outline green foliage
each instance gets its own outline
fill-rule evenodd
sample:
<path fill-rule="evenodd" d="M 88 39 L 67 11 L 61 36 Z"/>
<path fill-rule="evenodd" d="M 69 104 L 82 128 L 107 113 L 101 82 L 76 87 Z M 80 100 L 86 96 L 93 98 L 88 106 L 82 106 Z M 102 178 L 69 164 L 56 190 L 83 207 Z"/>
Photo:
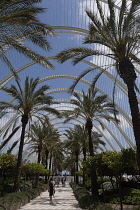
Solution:
<path fill-rule="evenodd" d="M 123 204 L 132 205 L 140 205 L 140 190 L 136 189 L 131 189 L 125 188 L 127 189 L 123 189 L 123 193 L 122 198 Z M 105 191 L 104 194 L 104 200 L 106 203 L 119 204 L 120 202 L 120 200 L 118 192 L 116 191 L 112 192 L 114 191 Z"/>
<path fill-rule="evenodd" d="M 140 210 L 140 206 L 136 207 L 134 207 L 133 210 Z"/>
<path fill-rule="evenodd" d="M 6 185 L 11 183 L 11 181 L 12 183 L 15 175 L 15 169 L 17 161 L 14 155 L 10 154 L 3 154 L 1 155 L 0 156 L 0 179 L 1 187 L 0 191 L 1 189 L 1 194 L 4 193 L 5 189 L 6 189 Z"/>
<path fill-rule="evenodd" d="M 0 169 L 6 169 L 10 167 L 11 169 L 11 167 L 15 167 L 17 161 L 16 160 L 15 156 L 11 154 L 2 154 L 4 155 L 0 155 Z"/>
<path fill-rule="evenodd" d="M 6 210 L 6 208 L 4 206 L 0 205 L 0 210 Z"/>
<path fill-rule="evenodd" d="M 81 208 L 85 208 L 87 207 L 92 203 L 93 203 L 92 199 L 92 195 L 90 195 L 90 193 L 83 187 L 78 186 L 76 183 L 71 183 L 71 186 L 73 190 L 75 196 L 78 201 Z"/>
<path fill-rule="evenodd" d="M 74 173 L 77 174 L 79 176 L 83 176 L 83 171 L 81 170 Z"/>
<path fill-rule="evenodd" d="M 84 172 L 87 174 L 85 175 L 90 175 L 90 171 L 92 170 L 90 170 L 94 162 L 94 160 L 93 162 L 94 158 L 90 156 L 91 157 L 88 157 L 86 161 L 83 162 L 83 164 Z"/>
<path fill-rule="evenodd" d="M 94 157 L 90 157 L 83 163 L 83 167 L 86 174 L 89 175 L 90 173 L 90 169 L 93 165 L 96 167 L 97 173 L 100 176 L 113 176 L 113 175 L 117 176 L 117 175 L 126 173 L 129 174 L 138 174 L 138 168 L 136 160 L 136 152 L 134 149 L 130 148 L 126 149 L 122 149 L 121 152 L 112 151 L 108 151 L 98 154 L 97 153 Z"/>
<path fill-rule="evenodd" d="M 103 161 L 112 171 L 113 169 L 113 171 L 116 175 L 120 174 L 120 171 L 121 173 L 123 167 L 122 160 L 122 153 L 121 153 L 114 151 L 108 151 L 107 153 L 106 151 L 104 155 L 103 153 L 102 159 L 103 157 Z"/>
<path fill-rule="evenodd" d="M 35 198 L 35 197 L 39 196 L 41 192 L 46 190 L 47 189 L 47 185 L 41 185 L 37 188 L 31 189 L 27 191 L 20 192 L 14 193 L 10 193 L 5 196 L 1 198 L 0 199 L 0 210 L 17 210 L 22 206 L 29 202 L 30 200 Z"/>
<path fill-rule="evenodd" d="M 88 207 L 88 210 L 113 210 L 113 209 L 109 204 L 101 203 L 95 203 L 91 205 Z"/>
<path fill-rule="evenodd" d="M 49 170 L 45 169 L 43 165 L 39 163 L 28 163 L 22 166 L 22 173 L 24 174 L 25 173 L 29 175 L 34 175 L 38 173 L 43 174 L 48 174 L 49 172 Z"/>
<path fill-rule="evenodd" d="M 7 210 L 18 210 L 19 209 L 21 205 L 22 199 L 21 199 L 18 197 L 12 194 L 10 195 L 8 195 L 2 198 L 0 198 L 0 204 L 2 204 L 6 209 Z"/>
<path fill-rule="evenodd" d="M 123 172 L 129 174 L 138 174 L 139 170 L 137 165 L 136 156 L 136 151 L 134 149 L 130 148 L 126 149 L 123 149 L 121 150 L 122 154 L 122 160 L 123 168 Z"/>

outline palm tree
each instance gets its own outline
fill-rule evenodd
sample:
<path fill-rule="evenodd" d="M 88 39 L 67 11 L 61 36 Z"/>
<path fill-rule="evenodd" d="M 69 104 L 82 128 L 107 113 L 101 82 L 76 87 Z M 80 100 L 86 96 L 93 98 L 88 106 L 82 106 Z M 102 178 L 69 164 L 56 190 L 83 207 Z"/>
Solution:
<path fill-rule="evenodd" d="M 140 169 L 140 116 L 137 98 L 135 90 L 135 83 L 137 76 L 135 71 L 136 67 L 134 63 L 140 65 L 140 59 L 138 58 L 139 50 L 140 27 L 139 16 L 139 8 L 140 4 L 139 0 L 132 0 L 128 7 L 128 0 L 122 0 L 121 2 L 120 9 L 116 12 L 115 4 L 113 0 L 108 0 L 108 16 L 104 15 L 103 7 L 101 5 L 100 0 L 96 0 L 97 6 L 98 14 L 97 16 L 97 11 L 93 12 L 89 10 L 86 10 L 86 13 L 90 19 L 89 28 L 89 33 L 88 37 L 84 39 L 84 44 L 93 44 L 94 49 L 84 48 L 85 47 L 76 48 L 72 48 L 61 52 L 56 56 L 60 62 L 63 62 L 70 58 L 73 58 L 73 63 L 74 65 L 85 58 L 89 56 L 104 56 L 112 59 L 116 62 L 114 64 L 116 67 L 117 72 L 127 86 L 128 92 L 128 99 L 131 112 L 133 128 L 137 149 L 137 162 Z M 79 79 L 89 72 L 94 69 L 90 69 L 80 74 Z M 103 51 L 99 48 L 95 49 L 95 43 L 98 46 L 104 46 L 105 50 Z M 74 87 L 76 83 L 72 86 Z"/>
<path fill-rule="evenodd" d="M 17 118 L 21 117 L 22 130 L 21 133 L 19 149 L 18 154 L 17 168 L 14 186 L 14 190 L 17 191 L 19 187 L 20 179 L 20 169 L 21 165 L 22 157 L 24 142 L 25 133 L 26 127 L 28 123 L 32 118 L 35 115 L 38 119 L 40 115 L 45 113 L 43 112 L 47 112 L 52 113 L 58 115 L 58 111 L 50 107 L 50 106 L 53 102 L 51 96 L 47 96 L 45 95 L 45 91 L 49 89 L 49 86 L 45 85 L 44 85 L 36 90 L 37 86 L 39 82 L 39 78 L 33 80 L 31 77 L 30 82 L 28 77 L 26 77 L 24 90 L 23 91 L 18 81 L 16 79 L 17 83 L 18 87 L 17 87 L 13 85 L 12 84 L 10 88 L 6 87 L 3 87 L 2 90 L 8 94 L 9 94 L 14 97 L 15 100 L 12 103 L 0 101 L 0 109 L 3 110 L 3 109 L 8 110 L 10 109 L 17 113 Z"/>
<path fill-rule="evenodd" d="M 63 114 L 67 119 L 64 121 L 66 122 L 72 119 L 74 119 L 80 117 L 83 122 L 85 122 L 85 126 L 87 130 L 88 134 L 89 151 L 90 155 L 90 156 L 94 157 L 94 152 L 93 148 L 92 135 L 93 121 L 97 121 L 103 128 L 103 125 L 100 119 L 102 118 L 108 121 L 113 120 L 115 119 L 109 114 L 113 114 L 115 110 L 116 114 L 117 112 L 114 108 L 113 104 L 109 103 L 106 95 L 97 95 L 97 91 L 90 88 L 89 89 L 87 95 L 83 90 L 82 95 L 82 97 L 80 97 L 77 93 L 73 93 L 75 99 L 71 99 L 70 103 L 75 106 L 74 107 L 73 110 L 69 110 L 63 113 Z M 98 196 L 97 179 L 95 170 L 93 167 L 93 170 L 91 172 L 91 181 L 92 193 L 95 197 L 99 197 Z"/>
<path fill-rule="evenodd" d="M 57 131 L 53 128 L 53 126 L 47 123 L 45 118 L 45 120 L 41 120 L 41 122 L 35 122 L 31 125 L 30 130 L 27 135 L 28 140 L 27 140 L 26 144 L 29 144 L 28 148 L 29 150 L 29 156 L 35 153 L 38 155 L 37 160 L 38 163 L 41 163 L 42 158 L 45 154 L 46 158 L 45 162 L 46 164 L 46 168 L 47 170 L 48 156 L 50 152 L 50 148 L 52 148 L 52 144 L 56 151 L 56 146 L 57 148 L 57 152 L 55 152 L 55 156 L 57 154 L 58 150 L 57 142 L 59 141 L 59 135 Z M 39 174 L 37 174 L 36 177 L 36 185 L 38 185 L 39 179 Z M 53 157 L 54 159 L 54 154 Z M 46 155 L 47 153 L 47 157 Z"/>
<path fill-rule="evenodd" d="M 105 146 L 105 142 L 99 138 L 103 137 L 102 136 L 102 135 L 97 132 L 93 131 L 92 131 L 91 135 L 93 144 L 93 149 L 94 153 L 97 153 L 97 151 L 99 148 L 102 152 L 103 150 L 100 146 L 100 145 Z"/>
<path fill-rule="evenodd" d="M 53 66 L 48 60 L 46 57 L 39 54 L 32 50 L 30 46 L 27 46 L 27 43 L 22 44 L 24 40 L 28 40 L 30 42 L 47 51 L 51 49 L 51 47 L 49 43 L 46 38 L 47 35 L 52 36 L 54 36 L 54 32 L 52 31 L 51 27 L 43 23 L 42 24 L 37 16 L 37 15 L 44 12 L 44 9 L 38 6 L 37 4 L 42 2 L 41 1 L 43 0 L 15 0 L 17 1 L 9 0 L 2 0 L 0 3 L 0 55 L 3 60 L 8 66 L 13 73 L 15 74 L 15 72 L 14 68 L 12 64 L 6 55 L 6 46 L 8 49 L 10 45 L 11 46 L 19 52 L 30 58 L 34 61 L 41 64 L 46 67 L 49 68 L 53 68 Z"/>
<path fill-rule="evenodd" d="M 54 175 L 60 172 L 61 170 L 62 172 L 63 167 L 63 163 L 64 157 L 62 143 L 60 140 L 60 134 L 58 139 L 56 139 L 56 142 L 53 146 L 52 156 L 53 158 L 52 167 L 53 175 Z"/>
<path fill-rule="evenodd" d="M 70 128 L 68 131 L 67 129 L 65 135 L 67 138 L 67 140 L 65 140 L 65 146 L 68 150 L 72 151 L 71 152 L 75 157 L 75 168 L 77 173 L 78 171 L 79 161 L 79 157 L 81 150 L 81 137 L 79 140 L 79 133 L 77 132 L 78 130 L 77 125 L 75 125 L 74 128 Z M 78 175 L 76 173 L 76 181 L 77 185 L 79 181 L 78 179 Z"/>
<path fill-rule="evenodd" d="M 38 156 L 37 159 L 37 163 L 41 163 L 41 155 L 43 147 L 43 142 L 46 136 L 46 130 L 47 132 L 46 125 L 47 124 L 42 125 L 38 122 L 34 122 L 30 127 L 30 129 L 28 133 L 27 132 L 27 137 L 28 139 L 26 143 L 27 145 L 28 143 L 28 149 L 30 150 L 29 155 L 32 155 L 32 153 L 36 152 Z"/>
<path fill-rule="evenodd" d="M 44 138 L 42 144 L 42 162 L 45 166 L 46 169 L 48 169 L 48 159 L 50 158 L 49 170 L 50 168 L 51 170 L 52 163 L 54 167 L 54 168 L 60 170 L 62 161 L 63 158 L 60 157 L 64 156 L 62 154 L 62 149 L 60 140 L 60 136 L 58 131 L 59 130 L 55 129 L 50 123 L 46 125 L 43 124 L 44 129 L 43 127 Z M 47 174 L 45 177 L 45 183 L 47 183 Z M 53 159 L 53 163 L 52 162 Z"/>

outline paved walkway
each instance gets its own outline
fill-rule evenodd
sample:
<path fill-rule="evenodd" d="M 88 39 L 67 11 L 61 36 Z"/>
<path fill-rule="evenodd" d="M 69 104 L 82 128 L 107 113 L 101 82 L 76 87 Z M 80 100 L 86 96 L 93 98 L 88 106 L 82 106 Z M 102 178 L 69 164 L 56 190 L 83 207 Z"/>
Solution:
<path fill-rule="evenodd" d="M 41 193 L 41 195 L 36 198 L 32 200 L 27 204 L 21 207 L 20 210 L 81 210 L 81 209 L 78 204 L 77 200 L 76 200 L 72 190 L 68 183 L 67 182 L 65 187 L 62 187 L 61 184 L 58 188 L 56 185 L 56 189 L 55 196 L 53 199 L 53 203 L 51 204 L 49 200 L 49 195 L 48 191 Z"/>

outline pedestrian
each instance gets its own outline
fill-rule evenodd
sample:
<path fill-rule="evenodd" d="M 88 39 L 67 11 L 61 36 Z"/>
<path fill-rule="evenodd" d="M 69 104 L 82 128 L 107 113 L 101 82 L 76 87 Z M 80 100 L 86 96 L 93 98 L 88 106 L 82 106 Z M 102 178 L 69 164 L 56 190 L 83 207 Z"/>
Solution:
<path fill-rule="evenodd" d="M 54 183 L 53 178 L 50 178 L 48 192 L 49 192 L 50 202 L 51 204 L 52 202 L 52 197 L 54 194 Z"/>
<path fill-rule="evenodd" d="M 63 187 L 64 182 L 64 178 L 62 176 L 61 181 Z"/>
<path fill-rule="evenodd" d="M 54 198 L 55 191 L 56 179 L 56 177 L 53 182 L 53 187 L 54 185 L 53 190 L 53 196 Z"/>
<path fill-rule="evenodd" d="M 59 186 L 60 178 L 58 176 L 57 180 L 57 184 L 59 188 Z"/>
<path fill-rule="evenodd" d="M 64 177 L 64 182 L 63 186 L 65 187 L 66 181 L 66 177 Z"/>

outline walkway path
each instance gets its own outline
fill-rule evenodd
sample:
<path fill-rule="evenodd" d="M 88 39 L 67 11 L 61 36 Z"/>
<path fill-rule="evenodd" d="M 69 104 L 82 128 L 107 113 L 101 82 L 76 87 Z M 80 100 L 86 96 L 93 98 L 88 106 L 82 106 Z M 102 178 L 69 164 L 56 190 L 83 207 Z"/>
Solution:
<path fill-rule="evenodd" d="M 81 209 L 78 204 L 77 200 L 76 200 L 71 188 L 67 182 L 65 187 L 62 187 L 61 185 L 58 187 L 56 187 L 56 191 L 55 196 L 53 199 L 53 203 L 51 204 L 49 200 L 49 195 L 48 191 L 41 193 L 41 195 L 34 199 L 30 201 L 31 202 L 21 207 L 20 210 L 81 210 Z"/>

